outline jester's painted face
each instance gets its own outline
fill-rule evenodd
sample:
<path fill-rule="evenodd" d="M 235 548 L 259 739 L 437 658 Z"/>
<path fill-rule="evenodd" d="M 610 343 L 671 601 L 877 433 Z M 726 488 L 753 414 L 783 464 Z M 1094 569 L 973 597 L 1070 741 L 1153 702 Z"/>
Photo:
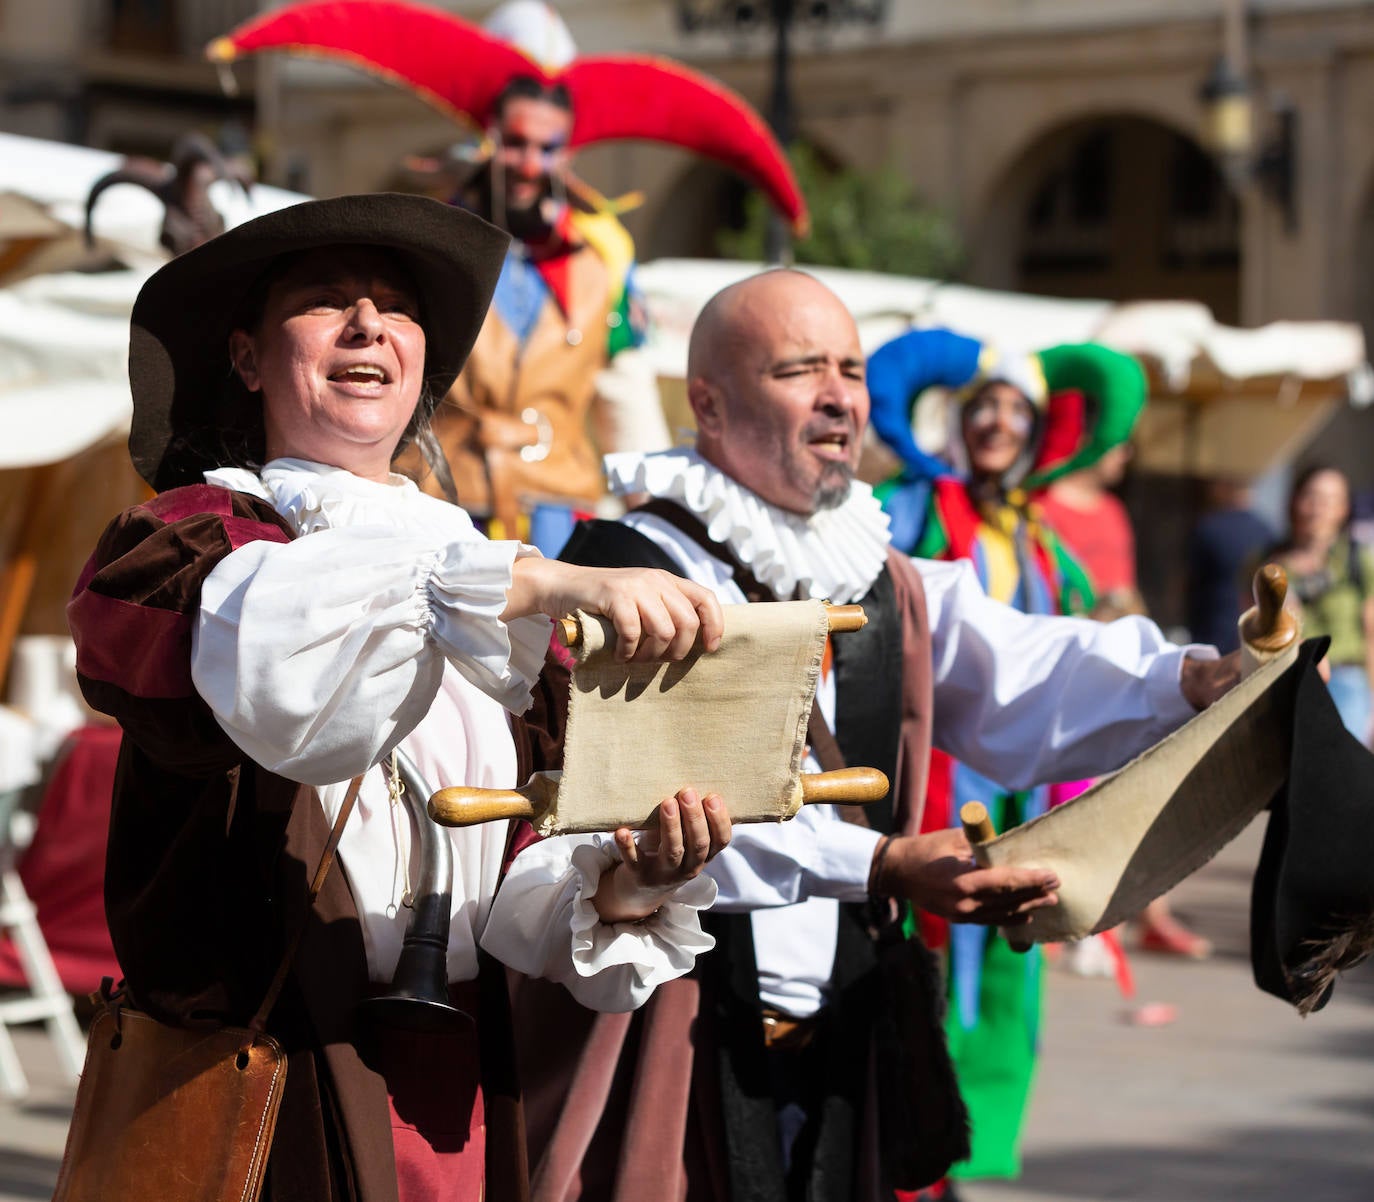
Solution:
<path fill-rule="evenodd" d="M 498 120 L 497 131 L 499 138 L 495 158 L 495 167 L 503 172 L 506 209 L 512 214 L 530 214 L 552 193 L 552 179 L 566 168 L 569 156 L 568 146 L 573 120 L 571 112 L 543 99 L 517 97 L 506 101 Z"/>
<path fill-rule="evenodd" d="M 1034 429 L 1035 411 L 1030 401 L 1014 386 L 1003 381 L 993 381 L 982 388 L 964 407 L 962 414 L 962 430 L 970 464 L 975 475 L 999 479 L 1015 465 L 1025 451 Z"/>

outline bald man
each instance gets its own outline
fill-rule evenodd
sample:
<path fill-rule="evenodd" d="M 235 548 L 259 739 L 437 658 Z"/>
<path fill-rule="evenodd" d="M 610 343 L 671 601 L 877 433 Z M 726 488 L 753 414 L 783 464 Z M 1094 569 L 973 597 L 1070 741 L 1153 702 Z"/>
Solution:
<path fill-rule="evenodd" d="M 1174 729 L 1235 681 L 1235 662 L 1189 657 L 1143 618 L 1110 624 L 1024 615 L 986 599 L 967 563 L 914 563 L 889 547 L 886 518 L 869 489 L 854 478 L 870 408 L 856 323 L 835 295 L 807 274 L 779 269 L 719 292 L 701 312 L 690 344 L 688 395 L 698 426 L 696 449 L 607 458 L 613 489 L 654 498 L 621 521 L 580 526 L 564 556 L 585 564 L 661 566 L 709 586 L 725 604 L 807 597 L 862 603 L 870 619 L 864 630 L 835 639 L 810 732 L 811 772 L 852 763 L 882 768 L 895 784 L 889 799 L 848 815 L 831 806 L 809 806 L 785 825 L 741 827 L 712 870 L 721 892 L 710 922 L 718 943 L 693 979 L 659 991 L 640 1020 L 599 1019 L 584 1047 L 578 1082 L 595 1075 L 604 1116 L 598 1131 L 579 1092 L 562 1111 L 543 1110 L 538 1082 L 553 1062 L 546 1046 L 527 1059 L 536 1198 L 666 1198 L 875 1200 L 932 1182 L 968 1150 L 940 1033 L 938 986 L 923 947 L 901 936 L 902 902 L 953 920 L 1015 927 L 1055 898 L 1055 876 L 1042 870 L 978 869 L 960 831 L 918 834 L 931 741 L 990 777 L 1020 787 L 1112 771 Z M 681 1148 L 681 1178 L 663 1180 L 662 1141 Z M 604 1062 L 623 1045 L 635 1048 L 611 1075 Z"/>

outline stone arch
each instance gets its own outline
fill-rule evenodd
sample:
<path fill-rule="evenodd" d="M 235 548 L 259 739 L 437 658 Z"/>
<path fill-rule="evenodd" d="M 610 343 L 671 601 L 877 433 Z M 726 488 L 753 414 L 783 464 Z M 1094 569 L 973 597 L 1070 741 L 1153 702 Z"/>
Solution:
<path fill-rule="evenodd" d="M 1235 322 L 1240 314 L 1240 203 L 1202 148 L 1179 124 L 1129 109 L 1103 112 L 1059 123 L 1022 146 L 990 184 L 971 229 L 972 279 L 982 284 L 1044 294 L 1118 299 L 1180 297 L 1204 301 L 1222 321 Z"/>

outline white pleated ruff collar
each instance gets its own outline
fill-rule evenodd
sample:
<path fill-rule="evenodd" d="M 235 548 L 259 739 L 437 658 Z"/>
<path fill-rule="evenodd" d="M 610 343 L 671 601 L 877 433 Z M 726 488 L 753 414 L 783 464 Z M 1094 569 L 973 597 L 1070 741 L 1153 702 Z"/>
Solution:
<path fill-rule="evenodd" d="M 611 490 L 618 495 L 642 493 L 681 504 L 703 522 L 711 538 L 726 545 L 760 582 L 781 598 L 793 597 L 799 585 L 804 596 L 844 605 L 865 596 L 885 565 L 889 544 L 889 520 L 868 485 L 855 481 L 842 505 L 804 517 L 773 506 L 689 449 L 678 449 L 650 454 L 622 453 L 608 455 L 604 461 Z"/>
<path fill-rule="evenodd" d="M 364 479 L 344 469 L 293 458 L 279 458 L 267 463 L 258 474 L 241 468 L 219 468 L 203 473 L 209 484 L 253 495 L 268 502 L 301 536 L 323 529 L 394 525 L 399 512 L 405 512 L 407 528 L 414 530 L 418 522 L 448 543 L 482 538 L 464 509 L 422 493 L 411 480 L 394 472 L 386 483 Z"/>

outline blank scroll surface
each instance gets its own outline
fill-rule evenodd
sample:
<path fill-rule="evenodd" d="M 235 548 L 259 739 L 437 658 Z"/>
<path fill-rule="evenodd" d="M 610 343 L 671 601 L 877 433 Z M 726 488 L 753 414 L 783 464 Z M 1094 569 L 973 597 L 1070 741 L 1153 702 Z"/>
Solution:
<path fill-rule="evenodd" d="M 680 663 L 623 664 L 616 661 L 613 629 L 602 619 L 578 613 L 582 634 L 573 675 L 563 769 L 556 803 L 539 823 L 540 833 L 608 831 L 623 825 L 642 826 L 654 805 L 685 787 L 722 796 L 734 820 L 781 821 L 794 815 L 802 803 L 800 776 L 808 723 L 829 629 L 825 604 L 819 601 L 724 606 L 724 636 L 719 651 L 708 654 L 696 649 Z"/>
<path fill-rule="evenodd" d="M 1288 671 L 1296 659 L 1297 641 L 1287 651 L 1263 663 L 1218 701 L 1121 770 L 1065 804 L 976 848 L 979 861 L 989 866 L 1022 866 L 1052 869 L 1060 876 L 1059 905 L 1036 910 L 1029 925 L 1016 931 L 1017 936 L 1040 942 L 1079 938 L 1108 929 L 1129 918 L 1207 862 L 1269 804 L 1286 777 L 1289 765 L 1294 678 Z"/>

